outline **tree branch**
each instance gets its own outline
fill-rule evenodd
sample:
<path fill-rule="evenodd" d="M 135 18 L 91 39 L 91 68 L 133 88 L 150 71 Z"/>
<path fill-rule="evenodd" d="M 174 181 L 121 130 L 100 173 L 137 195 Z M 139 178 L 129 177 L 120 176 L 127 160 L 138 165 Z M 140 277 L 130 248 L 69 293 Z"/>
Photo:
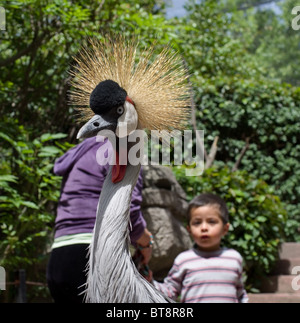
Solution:
<path fill-rule="evenodd" d="M 241 152 L 238 159 L 232 169 L 232 173 L 233 172 L 237 171 L 240 164 L 242 160 L 242 159 L 244 156 L 249 147 L 250 143 L 250 137 L 247 137 L 246 139 L 246 143 Z"/>
<path fill-rule="evenodd" d="M 217 145 L 219 138 L 217 135 L 214 139 L 214 141 L 212 145 L 208 156 L 206 160 L 205 169 L 207 169 L 211 167 L 215 159 L 215 158 L 217 151 Z"/>
<path fill-rule="evenodd" d="M 50 32 L 46 31 L 39 36 L 35 35 L 32 41 L 29 46 L 19 51 L 19 52 L 12 56 L 8 58 L 1 61 L 0 62 L 0 67 L 2 66 L 6 66 L 13 63 L 18 59 L 23 56 L 28 54 L 29 53 L 34 49 L 38 47 L 42 42 L 45 37 L 45 36 Z"/>
<path fill-rule="evenodd" d="M 197 130 L 196 123 L 196 105 L 194 99 L 193 88 L 190 79 L 189 75 L 187 79 L 189 84 L 190 90 L 191 109 L 191 121 L 193 129 L 196 135 L 196 144 L 200 146 L 197 146 L 202 148 L 200 149 L 203 149 L 205 161 L 208 158 L 206 150 L 200 136 L 196 130 Z M 182 58 L 185 69 L 188 70 L 187 64 L 184 58 Z"/>

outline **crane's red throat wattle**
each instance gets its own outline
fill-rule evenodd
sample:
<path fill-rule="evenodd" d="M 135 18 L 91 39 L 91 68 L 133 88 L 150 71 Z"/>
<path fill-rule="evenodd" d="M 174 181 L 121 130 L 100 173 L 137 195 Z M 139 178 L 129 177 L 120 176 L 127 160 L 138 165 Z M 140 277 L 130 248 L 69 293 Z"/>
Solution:
<path fill-rule="evenodd" d="M 115 183 L 119 182 L 124 178 L 126 171 L 126 169 L 127 165 L 120 165 L 120 159 L 119 152 L 117 151 L 115 151 L 116 156 L 115 161 L 115 165 L 113 165 L 112 170 L 112 182 Z M 121 153 L 126 153 L 126 163 L 127 161 L 127 152 L 121 150 Z"/>

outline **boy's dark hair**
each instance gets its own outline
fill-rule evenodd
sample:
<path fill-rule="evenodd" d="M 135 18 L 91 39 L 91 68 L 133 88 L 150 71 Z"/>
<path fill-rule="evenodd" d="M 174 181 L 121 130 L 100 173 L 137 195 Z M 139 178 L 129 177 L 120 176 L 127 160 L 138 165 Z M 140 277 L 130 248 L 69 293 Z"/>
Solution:
<path fill-rule="evenodd" d="M 188 206 L 187 215 L 188 223 L 190 222 L 191 216 L 191 209 L 199 207 L 209 205 L 215 205 L 219 207 L 220 212 L 220 216 L 224 224 L 228 223 L 229 221 L 229 216 L 227 207 L 225 202 L 222 198 L 217 195 L 210 193 L 204 193 L 197 196 L 193 199 L 190 202 Z"/>

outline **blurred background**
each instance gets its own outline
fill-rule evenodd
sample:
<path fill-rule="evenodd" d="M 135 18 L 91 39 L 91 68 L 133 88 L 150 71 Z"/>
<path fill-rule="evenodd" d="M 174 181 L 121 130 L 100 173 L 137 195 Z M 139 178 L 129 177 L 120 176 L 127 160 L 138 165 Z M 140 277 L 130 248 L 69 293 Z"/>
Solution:
<path fill-rule="evenodd" d="M 171 168 L 189 201 L 194 195 L 204 191 L 212 191 L 222 196 L 229 204 L 231 228 L 225 243 L 239 250 L 245 259 L 246 287 L 249 292 L 260 292 L 262 277 L 268 275 L 278 258 L 279 245 L 283 242 L 300 242 L 300 126 L 300 18 L 298 27 L 297 13 L 291 13 L 300 1 L 232 0 L 141 1 L 89 0 L 76 1 L 66 0 L 40 0 L 18 1 L 1 1 L 1 16 L 6 18 L 0 32 L 0 263 L 6 272 L 6 291 L 0 291 L 0 302 L 20 301 L 23 292 L 19 290 L 21 279 L 26 283 L 26 302 L 51 302 L 45 279 L 45 266 L 53 237 L 53 228 L 61 181 L 52 171 L 54 160 L 75 144 L 79 127 L 73 107 L 68 104 L 68 92 L 71 86 L 69 71 L 79 50 L 88 37 L 102 38 L 106 33 L 118 33 L 128 37 L 138 34 L 141 48 L 150 46 L 154 41 L 158 52 L 164 45 L 169 45 L 179 52 L 190 75 L 193 102 L 190 129 L 205 130 L 205 171 L 201 177 L 185 177 L 185 165 Z"/>

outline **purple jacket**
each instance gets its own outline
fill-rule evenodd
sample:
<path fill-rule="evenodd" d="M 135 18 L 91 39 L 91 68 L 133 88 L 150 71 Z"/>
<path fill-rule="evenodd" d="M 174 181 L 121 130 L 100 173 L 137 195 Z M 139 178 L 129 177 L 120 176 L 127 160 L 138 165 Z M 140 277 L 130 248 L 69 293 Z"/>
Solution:
<path fill-rule="evenodd" d="M 89 233 L 93 231 L 99 197 L 109 166 L 100 166 L 96 159 L 96 155 L 97 151 L 104 143 L 108 146 L 107 142 L 96 142 L 96 136 L 85 140 L 68 151 L 55 162 L 54 169 L 54 173 L 59 176 L 63 176 L 60 198 L 57 209 L 57 215 L 55 223 L 55 238 L 66 235 L 81 233 Z M 140 174 L 136 186 L 133 191 L 130 212 L 130 216 L 132 227 L 130 234 L 131 240 L 133 244 L 140 237 L 144 230 L 146 224 L 141 212 L 142 192 L 142 175 Z M 109 145 L 108 154 L 112 154 L 112 147 Z"/>

